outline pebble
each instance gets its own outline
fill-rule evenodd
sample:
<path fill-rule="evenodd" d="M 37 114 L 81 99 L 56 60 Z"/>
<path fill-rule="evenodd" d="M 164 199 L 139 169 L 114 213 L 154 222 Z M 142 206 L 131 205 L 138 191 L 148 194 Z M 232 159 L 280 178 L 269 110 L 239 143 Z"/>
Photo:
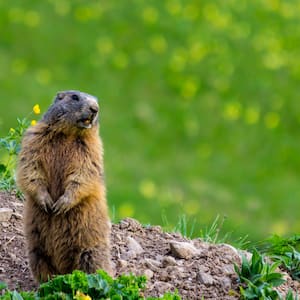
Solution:
<path fill-rule="evenodd" d="M 196 278 L 200 283 L 205 285 L 208 286 L 212 285 L 214 283 L 214 279 L 213 278 L 210 274 L 202 272 L 198 272 L 198 273 L 196 277 Z"/>
<path fill-rule="evenodd" d="M 127 244 L 129 251 L 131 251 L 135 252 L 136 255 L 143 253 L 144 251 L 142 247 L 135 239 L 131 237 L 127 237 Z"/>
<path fill-rule="evenodd" d="M 161 265 L 160 262 L 157 261 L 149 258 L 145 258 L 144 261 L 145 265 L 153 271 L 158 271 Z"/>
<path fill-rule="evenodd" d="M 177 265 L 177 263 L 174 257 L 171 256 L 167 256 L 163 258 L 162 263 L 163 267 L 172 266 L 173 266 Z"/>
<path fill-rule="evenodd" d="M 123 268 L 127 267 L 128 263 L 126 260 L 120 259 L 118 260 L 118 264 L 120 268 Z"/>
<path fill-rule="evenodd" d="M 182 242 L 172 241 L 171 243 L 170 241 L 170 246 L 171 252 L 175 257 L 184 259 L 188 259 L 198 255 L 200 253 L 197 248 L 196 248 L 190 243 L 186 242 Z"/>
<path fill-rule="evenodd" d="M 5 222 L 9 221 L 13 213 L 13 210 L 9 208 L 0 208 L 0 222 Z"/>
<path fill-rule="evenodd" d="M 148 278 L 146 279 L 150 279 L 154 276 L 154 272 L 152 270 L 148 269 L 147 268 L 144 272 L 144 275 Z"/>
<path fill-rule="evenodd" d="M 231 287 L 232 283 L 231 279 L 227 277 L 224 277 L 220 279 L 220 282 L 225 289 L 229 290 Z"/>

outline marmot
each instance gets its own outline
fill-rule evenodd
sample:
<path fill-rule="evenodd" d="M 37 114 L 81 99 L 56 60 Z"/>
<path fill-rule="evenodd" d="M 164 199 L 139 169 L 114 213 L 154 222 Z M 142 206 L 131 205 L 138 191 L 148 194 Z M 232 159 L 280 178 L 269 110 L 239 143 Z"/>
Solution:
<path fill-rule="evenodd" d="M 18 186 L 25 196 L 25 205 L 24 224 L 30 267 L 35 278 L 39 281 L 46 281 L 54 275 L 69 273 L 76 269 L 89 273 L 92 273 L 101 268 L 112 274 L 110 250 L 110 231 L 111 226 L 107 208 L 103 169 L 103 152 L 102 143 L 98 131 L 98 100 L 94 96 L 78 91 L 64 91 L 57 94 L 53 103 L 40 121 L 34 126 L 29 127 L 23 138 L 18 160 L 17 175 L 17 182 Z"/>

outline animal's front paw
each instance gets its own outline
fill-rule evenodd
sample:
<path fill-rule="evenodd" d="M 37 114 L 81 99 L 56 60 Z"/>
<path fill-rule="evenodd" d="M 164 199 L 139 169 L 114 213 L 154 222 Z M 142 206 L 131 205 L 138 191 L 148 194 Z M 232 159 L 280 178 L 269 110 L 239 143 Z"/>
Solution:
<path fill-rule="evenodd" d="M 65 213 L 72 208 L 72 203 L 69 197 L 65 195 L 63 195 L 53 204 L 52 209 L 53 213 L 56 214 L 60 214 Z"/>
<path fill-rule="evenodd" d="M 35 198 L 39 205 L 47 212 L 51 211 L 53 205 L 53 201 L 50 195 L 47 191 L 43 191 L 38 193 L 37 194 Z"/>

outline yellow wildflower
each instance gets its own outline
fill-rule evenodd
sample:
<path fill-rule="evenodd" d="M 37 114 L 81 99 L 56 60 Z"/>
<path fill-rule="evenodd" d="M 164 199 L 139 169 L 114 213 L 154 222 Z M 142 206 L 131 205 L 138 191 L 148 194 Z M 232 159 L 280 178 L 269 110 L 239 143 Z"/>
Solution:
<path fill-rule="evenodd" d="M 36 120 L 32 120 L 31 122 L 31 126 L 35 126 L 37 122 Z"/>
<path fill-rule="evenodd" d="M 85 295 L 85 294 L 79 291 L 77 291 L 75 296 L 74 299 L 79 300 L 92 300 L 92 299 L 89 295 Z"/>
<path fill-rule="evenodd" d="M 24 23 L 29 27 L 37 27 L 40 23 L 41 18 L 39 13 L 36 11 L 27 11 L 29 12 L 25 12 L 24 17 Z"/>
<path fill-rule="evenodd" d="M 15 129 L 14 128 L 10 128 L 10 133 L 13 133 L 11 134 L 15 133 Z"/>
<path fill-rule="evenodd" d="M 33 110 L 34 114 L 38 115 L 39 113 L 40 115 L 41 110 L 40 112 L 40 108 L 38 104 L 36 104 L 35 106 L 34 104 Z"/>
<path fill-rule="evenodd" d="M 149 198 L 154 198 L 157 193 L 157 188 L 154 182 L 150 180 L 143 180 L 140 184 L 139 189 L 141 194 L 146 198 L 151 199 Z"/>
<path fill-rule="evenodd" d="M 265 125 L 268 129 L 272 129 L 277 128 L 280 122 L 280 115 L 276 112 L 270 112 L 268 113 L 267 113 L 264 119 L 265 123 Z"/>
<path fill-rule="evenodd" d="M 133 217 L 135 212 L 135 210 L 133 206 L 134 205 L 132 205 L 128 203 L 126 204 L 124 204 L 119 207 L 118 212 L 119 217 L 123 218 L 128 217 Z"/>

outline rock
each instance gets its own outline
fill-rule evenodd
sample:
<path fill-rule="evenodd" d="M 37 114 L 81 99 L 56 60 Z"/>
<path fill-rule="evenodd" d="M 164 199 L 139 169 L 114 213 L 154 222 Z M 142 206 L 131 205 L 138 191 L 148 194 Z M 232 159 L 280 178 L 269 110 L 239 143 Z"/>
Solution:
<path fill-rule="evenodd" d="M 206 285 L 207 286 L 213 285 L 214 281 L 213 277 L 210 274 L 202 272 L 198 272 L 198 273 L 196 277 L 197 281 L 198 281 L 202 284 Z"/>
<path fill-rule="evenodd" d="M 197 248 L 194 247 L 191 243 L 185 242 L 180 242 L 172 241 L 171 243 L 170 241 L 170 246 L 171 252 L 175 257 L 184 259 L 188 259 L 198 255 L 200 253 Z"/>
<path fill-rule="evenodd" d="M 144 251 L 140 244 L 133 238 L 131 237 L 127 237 L 127 243 L 128 243 L 127 245 L 129 249 L 129 251 L 132 251 L 138 255 L 139 254 L 143 253 Z"/>
<path fill-rule="evenodd" d="M 155 225 L 157 226 L 152 226 L 151 229 L 153 232 L 161 233 L 162 231 L 162 230 L 161 226 L 159 226 Z"/>
<path fill-rule="evenodd" d="M 17 258 L 15 254 L 13 253 L 9 253 L 10 258 L 14 261 L 16 261 Z"/>
<path fill-rule="evenodd" d="M 232 265 L 224 265 L 224 267 L 222 267 L 224 274 L 228 275 L 235 274 L 234 266 Z"/>
<path fill-rule="evenodd" d="M 154 276 L 154 272 L 151 270 L 150 269 L 146 269 L 144 272 L 144 274 L 147 278 L 148 280 L 152 278 Z"/>
<path fill-rule="evenodd" d="M 22 215 L 17 213 L 13 213 L 12 215 L 15 219 L 20 220 L 24 217 Z"/>
<path fill-rule="evenodd" d="M 239 255 L 238 250 L 234 247 L 231 245 L 224 243 L 219 246 L 227 248 L 230 250 L 236 255 Z"/>
<path fill-rule="evenodd" d="M 164 256 L 162 263 L 163 267 L 172 266 L 178 265 L 177 264 L 177 263 L 174 257 L 170 256 L 166 256 L 165 258 Z"/>
<path fill-rule="evenodd" d="M 160 295 L 158 296 L 161 296 L 166 292 L 170 291 L 172 289 L 173 285 L 169 283 L 160 281 L 156 281 L 153 286 L 153 290 L 154 289 L 158 291 L 159 291 Z"/>
<path fill-rule="evenodd" d="M 0 222 L 5 222 L 9 221 L 13 213 L 13 210 L 9 208 L 0 208 Z"/>
<path fill-rule="evenodd" d="M 124 268 L 127 267 L 128 263 L 126 260 L 120 259 L 118 261 L 118 265 L 120 268 Z"/>
<path fill-rule="evenodd" d="M 241 262 L 242 260 L 243 255 L 245 257 L 247 257 L 245 258 L 249 261 L 251 261 L 252 257 L 252 253 L 249 252 L 244 250 L 240 250 L 238 251 Z"/>
<path fill-rule="evenodd" d="M 11 225 L 10 224 L 9 222 L 2 222 L 1 225 L 2 223 L 2 227 L 7 228 Z"/>
<path fill-rule="evenodd" d="M 133 259 L 137 257 L 137 253 L 135 251 L 131 250 L 127 251 L 123 256 L 122 254 L 122 259 L 128 260 Z"/>
<path fill-rule="evenodd" d="M 224 277 L 219 280 L 219 281 L 224 288 L 225 290 L 229 290 L 231 288 L 232 284 L 232 283 L 231 279 L 227 277 Z"/>
<path fill-rule="evenodd" d="M 137 220 L 130 218 L 126 218 L 122 220 L 121 220 L 120 224 L 120 228 L 122 229 L 126 229 L 130 231 L 134 231 L 133 232 L 141 229 L 141 225 Z"/>
<path fill-rule="evenodd" d="M 158 271 L 161 265 L 160 262 L 157 261 L 149 258 L 145 258 L 144 261 L 145 265 L 153 271 L 156 272 Z"/>

